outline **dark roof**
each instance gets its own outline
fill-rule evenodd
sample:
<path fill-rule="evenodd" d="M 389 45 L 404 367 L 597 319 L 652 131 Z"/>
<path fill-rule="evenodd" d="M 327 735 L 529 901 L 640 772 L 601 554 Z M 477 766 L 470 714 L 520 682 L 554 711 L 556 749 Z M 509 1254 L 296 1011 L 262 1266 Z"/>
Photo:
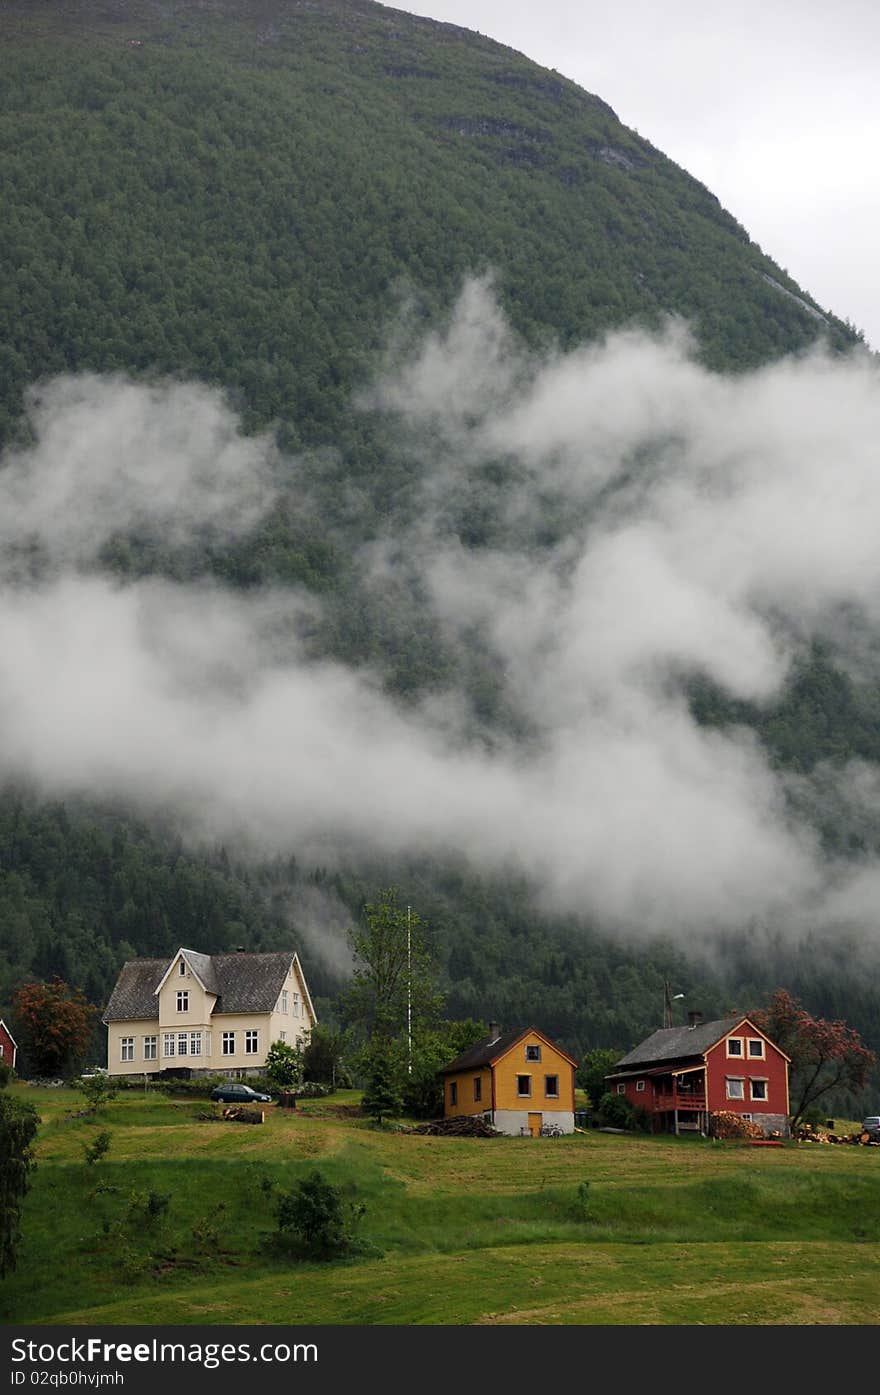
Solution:
<path fill-rule="evenodd" d="M 255 954 L 239 953 L 208 956 L 185 950 L 183 954 L 209 990 L 218 994 L 214 1013 L 268 1012 L 273 1009 L 294 956 L 292 950 Z M 158 998 L 155 992 L 176 955 L 169 959 L 140 959 L 127 962 L 123 967 L 103 1016 L 105 1023 L 114 1020 L 158 1019 Z"/>
<path fill-rule="evenodd" d="M 744 1019 L 739 1015 L 701 1024 L 695 1027 L 679 1027 L 659 1029 L 616 1063 L 615 1071 L 626 1067 L 667 1062 L 671 1063 L 701 1056 Z"/>
<path fill-rule="evenodd" d="M 441 1070 L 442 1074 L 478 1069 L 489 1065 L 513 1046 L 517 1041 L 532 1033 L 539 1036 L 568 1058 L 572 1059 L 562 1048 L 555 1045 L 544 1033 L 533 1027 L 513 1029 L 499 1035 L 485 1037 L 469 1048 Z"/>

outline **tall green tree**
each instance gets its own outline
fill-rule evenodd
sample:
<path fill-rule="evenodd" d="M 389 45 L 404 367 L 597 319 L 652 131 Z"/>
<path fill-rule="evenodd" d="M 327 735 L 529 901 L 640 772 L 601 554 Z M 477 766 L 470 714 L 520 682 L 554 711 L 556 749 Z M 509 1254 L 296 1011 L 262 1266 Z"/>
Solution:
<path fill-rule="evenodd" d="M 0 1096 L 0 1277 L 14 1269 L 20 1240 L 20 1219 L 22 1202 L 30 1183 L 30 1175 L 35 1165 L 32 1143 L 39 1125 L 39 1118 L 33 1106 L 9 1096 Z"/>
<path fill-rule="evenodd" d="M 412 908 L 398 905 L 398 889 L 391 887 L 380 891 L 375 901 L 364 906 L 362 925 L 351 930 L 349 937 L 355 960 L 353 979 L 343 996 L 343 1009 L 347 1018 L 373 1046 L 390 1046 L 395 1039 L 408 1039 L 436 1021 L 444 1000 L 438 986 L 438 968 L 432 952 L 425 923 Z"/>

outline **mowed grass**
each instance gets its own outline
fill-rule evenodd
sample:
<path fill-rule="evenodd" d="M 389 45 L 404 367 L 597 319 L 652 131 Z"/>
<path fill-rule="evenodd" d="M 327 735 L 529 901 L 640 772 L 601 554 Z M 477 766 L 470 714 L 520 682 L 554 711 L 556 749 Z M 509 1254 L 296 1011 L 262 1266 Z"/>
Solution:
<path fill-rule="evenodd" d="M 94 1121 L 71 1116 L 83 1103 L 74 1092 L 17 1088 L 41 1113 L 37 1169 L 25 1207 L 19 1268 L 0 1285 L 0 1316 L 14 1323 L 126 1323 L 439 1324 L 443 1323 L 592 1324 L 862 1324 L 876 1322 L 880 1304 L 880 1150 L 802 1145 L 765 1149 L 699 1140 L 586 1134 L 560 1139 L 441 1139 L 373 1129 L 346 1097 L 302 1104 L 292 1115 L 267 1107 L 265 1126 L 250 1127 L 201 1119 L 209 1104 L 133 1094 L 119 1098 Z M 276 1197 L 316 1167 L 365 1203 L 366 1254 L 346 1262 L 302 1264 L 270 1248 Z M 113 1135 L 109 1155 L 91 1168 L 83 1161 L 83 1146 L 105 1128 Z M 149 1193 L 169 1198 L 166 1212 L 150 1218 Z"/>

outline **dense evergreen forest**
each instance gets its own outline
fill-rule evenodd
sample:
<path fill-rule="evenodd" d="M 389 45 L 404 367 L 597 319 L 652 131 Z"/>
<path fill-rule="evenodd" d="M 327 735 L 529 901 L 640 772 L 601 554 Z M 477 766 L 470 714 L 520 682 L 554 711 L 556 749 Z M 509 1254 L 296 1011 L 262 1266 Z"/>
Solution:
<path fill-rule="evenodd" d="M 357 549 L 417 515 L 426 462 L 382 418 L 351 406 L 387 351 L 390 325 L 401 305 L 418 328 L 446 314 L 466 275 L 492 270 L 502 308 L 525 345 L 570 347 L 632 322 L 656 327 L 670 312 L 689 320 L 707 366 L 737 373 L 824 339 L 836 352 L 860 338 L 795 284 L 705 188 L 618 120 L 604 100 L 483 36 L 359 0 L 218 0 L 208 7 L 193 0 L 6 0 L 0 13 L 0 247 L 0 442 L 14 448 L 29 441 L 28 390 L 54 374 L 86 371 L 196 380 L 223 388 L 248 431 L 270 431 L 297 472 L 270 518 L 234 544 L 207 540 L 182 550 L 155 536 L 116 537 L 99 564 L 115 576 L 214 577 L 238 587 L 299 586 L 322 597 L 321 620 L 309 638 L 315 656 L 374 665 L 399 701 L 459 685 L 484 723 L 510 724 L 497 678 L 479 649 L 453 650 L 426 611 L 414 581 L 364 589 Z M 609 939 L 599 927 L 537 911 L 527 884 L 483 877 L 450 859 L 411 858 L 379 867 L 353 855 L 347 871 L 258 859 L 184 841 L 170 814 L 158 824 L 117 805 L 49 802 L 18 781 L 0 799 L 0 1016 L 23 980 L 59 973 L 102 1004 L 125 957 L 194 949 L 299 947 L 321 1011 L 331 1016 L 344 969 L 344 924 L 380 886 L 395 883 L 431 925 L 453 1015 L 538 1022 L 576 1052 L 607 1045 L 624 1048 L 658 1024 L 667 977 L 707 1014 L 753 1006 L 782 981 L 817 1013 L 844 1016 L 880 1048 L 880 1002 L 867 986 L 877 965 L 814 939 L 794 950 L 745 930 L 696 960 L 677 944 Z M 779 764 L 808 773 L 818 761 L 880 757 L 880 700 L 875 687 L 844 675 L 826 646 L 816 646 L 772 705 L 741 704 L 695 680 L 692 707 L 705 724 L 747 723 Z M 500 540 L 494 500 L 505 479 L 501 474 L 450 507 L 444 526 L 472 550 Z M 825 822 L 826 846 L 854 854 L 877 848 L 877 830 Z M 552 546 L 567 524 L 549 514 L 530 548 Z M 332 934 L 301 911 L 323 906 Z"/>

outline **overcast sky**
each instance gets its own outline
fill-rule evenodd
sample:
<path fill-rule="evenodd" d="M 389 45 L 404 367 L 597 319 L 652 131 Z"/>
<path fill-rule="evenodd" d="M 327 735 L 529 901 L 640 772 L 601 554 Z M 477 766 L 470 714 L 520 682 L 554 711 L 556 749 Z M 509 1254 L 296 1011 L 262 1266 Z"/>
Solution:
<path fill-rule="evenodd" d="M 875 349 L 880 349 L 880 281 L 875 260 L 880 238 L 880 180 L 876 156 L 880 143 L 880 7 L 872 0 L 741 0 L 735 5 L 706 4 L 705 0 L 602 0 L 415 0 L 395 8 L 475 29 L 564 74 L 610 103 L 620 118 L 707 185 L 750 234 L 822 306 L 859 327 Z"/>

